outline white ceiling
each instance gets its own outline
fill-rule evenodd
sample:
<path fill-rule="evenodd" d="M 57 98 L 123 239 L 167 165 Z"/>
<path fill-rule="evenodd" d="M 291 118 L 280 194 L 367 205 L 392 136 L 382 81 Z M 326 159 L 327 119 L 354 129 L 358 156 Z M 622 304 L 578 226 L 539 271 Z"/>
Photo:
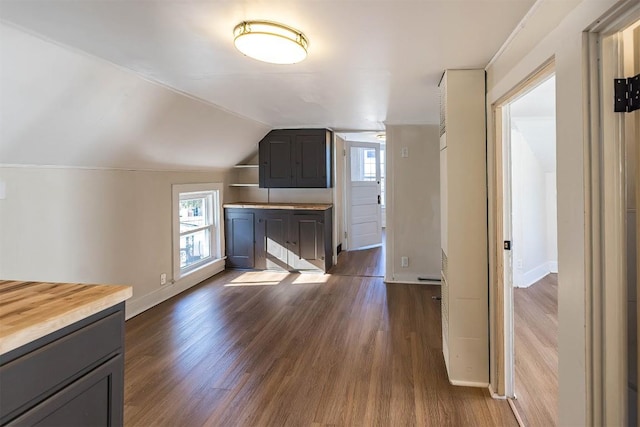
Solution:
<path fill-rule="evenodd" d="M 386 136 L 385 132 L 340 132 L 337 134 L 346 141 L 359 142 L 369 142 L 373 143 L 386 144 Z M 383 135 L 385 138 L 378 138 L 379 135 Z"/>
<path fill-rule="evenodd" d="M 346 0 L 306 1 L 295 0 L 201 1 L 188 0 L 178 1 L 156 0 L 138 1 L 90 0 L 1 0 L 0 19 L 60 43 L 89 53 L 136 72 L 145 77 L 272 127 L 322 126 L 345 130 L 382 130 L 385 124 L 434 124 L 438 122 L 438 81 L 444 68 L 484 68 L 533 3 L 533 0 Z M 238 54 L 232 44 L 232 29 L 238 22 L 249 19 L 263 19 L 281 22 L 302 30 L 310 40 L 309 58 L 300 64 L 281 66 L 261 63 Z"/>
<path fill-rule="evenodd" d="M 555 77 L 553 76 L 509 105 L 512 124 L 516 127 L 530 147 L 545 172 L 556 172 L 556 146 L 555 93 Z"/>

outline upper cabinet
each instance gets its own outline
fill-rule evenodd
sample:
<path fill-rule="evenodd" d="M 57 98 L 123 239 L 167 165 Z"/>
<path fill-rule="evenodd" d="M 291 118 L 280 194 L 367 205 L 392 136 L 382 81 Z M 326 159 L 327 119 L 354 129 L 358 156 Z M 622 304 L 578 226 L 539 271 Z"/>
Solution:
<path fill-rule="evenodd" d="M 259 187 L 264 188 L 332 188 L 331 174 L 332 154 L 332 132 L 326 129 L 282 129 L 270 131 L 259 143 Z"/>

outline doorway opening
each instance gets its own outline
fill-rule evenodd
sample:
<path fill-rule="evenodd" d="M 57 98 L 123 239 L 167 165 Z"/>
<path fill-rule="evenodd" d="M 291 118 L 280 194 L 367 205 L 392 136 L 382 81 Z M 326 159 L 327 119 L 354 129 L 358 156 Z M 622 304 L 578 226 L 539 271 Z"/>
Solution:
<path fill-rule="evenodd" d="M 508 125 L 508 142 L 510 146 L 510 167 L 511 233 L 512 247 L 510 264 L 505 264 L 505 268 L 511 268 L 513 292 L 513 310 L 514 326 L 513 333 L 514 363 L 513 388 L 516 399 L 514 403 L 526 425 L 557 425 L 558 377 L 558 294 L 556 163 L 555 77 L 551 76 L 532 89 L 503 107 L 503 114 Z"/>
<path fill-rule="evenodd" d="M 343 207 L 344 231 L 342 237 L 342 258 L 347 257 L 352 261 L 357 260 L 346 264 L 360 266 L 357 272 L 342 272 L 340 268 L 340 259 L 331 274 L 348 274 L 368 276 L 384 277 L 385 261 L 385 238 L 386 214 L 385 191 L 385 151 L 385 132 L 340 132 L 337 137 L 342 138 L 344 167 Z"/>
<path fill-rule="evenodd" d="M 501 214 L 501 232 L 504 248 L 498 269 L 503 278 L 504 318 L 503 340 L 504 344 L 504 391 L 516 413 L 526 425 L 557 425 L 558 379 L 558 293 L 556 163 L 555 80 L 552 61 L 495 105 L 498 166 L 500 170 L 498 182 L 499 200 L 498 210 Z"/>

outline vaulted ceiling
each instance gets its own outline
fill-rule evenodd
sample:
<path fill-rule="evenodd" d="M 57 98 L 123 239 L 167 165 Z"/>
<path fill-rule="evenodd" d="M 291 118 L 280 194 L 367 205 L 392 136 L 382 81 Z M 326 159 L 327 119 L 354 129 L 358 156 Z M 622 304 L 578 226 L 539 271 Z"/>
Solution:
<path fill-rule="evenodd" d="M 384 129 L 383 123 L 404 124 L 437 123 L 438 107 L 437 83 L 444 68 L 484 68 L 532 4 L 533 0 L 435 0 L 217 1 L 8 0 L 3 0 L 0 14 L 2 19 L 55 41 L 95 55 L 161 83 L 241 115 L 274 127 L 305 126 L 324 126 L 343 129 L 370 130 Z M 237 23 L 247 19 L 264 19 L 285 23 L 303 31 L 310 40 L 309 58 L 300 64 L 281 66 L 261 63 L 241 55 L 234 49 L 232 31 Z"/>

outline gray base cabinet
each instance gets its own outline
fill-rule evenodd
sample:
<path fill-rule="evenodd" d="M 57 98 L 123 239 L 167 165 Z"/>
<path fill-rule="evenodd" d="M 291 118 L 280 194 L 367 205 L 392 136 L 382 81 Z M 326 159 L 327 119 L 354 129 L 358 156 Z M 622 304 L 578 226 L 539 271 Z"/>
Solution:
<path fill-rule="evenodd" d="M 227 268 L 292 271 L 328 271 L 332 265 L 332 208 L 323 211 L 307 210 L 227 208 L 225 214 Z M 243 226 L 237 225 L 241 217 L 243 222 Z M 252 246 L 248 247 L 248 242 L 253 242 Z"/>
<path fill-rule="evenodd" d="M 124 358 L 124 302 L 113 307 L 19 348 L 0 356 L 0 425 L 87 426 L 121 426 L 123 422 Z"/>
<path fill-rule="evenodd" d="M 237 268 L 253 268 L 255 261 L 255 235 L 255 213 L 245 210 L 238 210 L 236 211 L 225 211 L 225 235 L 226 245 L 227 265 Z"/>

